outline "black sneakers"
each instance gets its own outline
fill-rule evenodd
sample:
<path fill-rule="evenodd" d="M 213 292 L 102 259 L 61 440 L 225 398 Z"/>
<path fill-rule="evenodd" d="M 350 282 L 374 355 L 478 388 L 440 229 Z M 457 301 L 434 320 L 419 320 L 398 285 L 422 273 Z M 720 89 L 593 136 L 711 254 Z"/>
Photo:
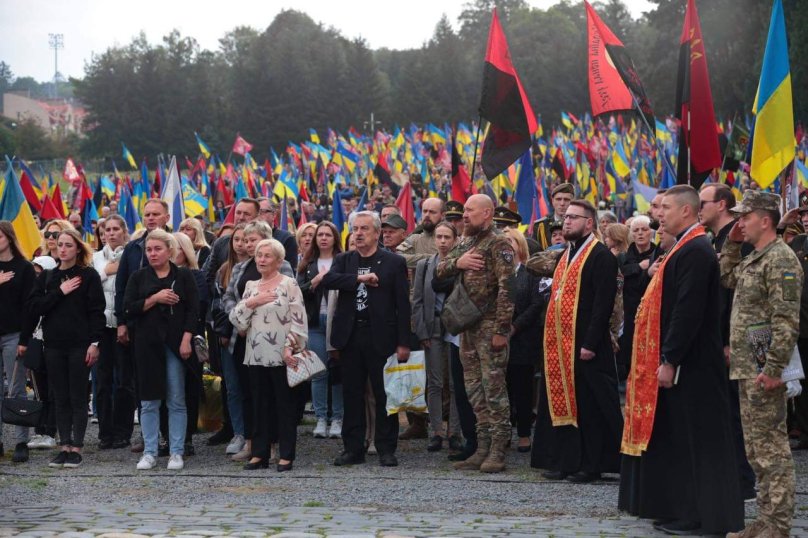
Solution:
<path fill-rule="evenodd" d="M 70 453 L 67 451 L 60 451 L 54 459 L 49 463 L 49 467 L 56 468 L 62 468 L 67 460 Z"/>
<path fill-rule="evenodd" d="M 16 443 L 15 449 L 13 453 L 12 460 L 15 463 L 21 463 L 29 461 L 29 450 L 26 442 Z"/>
<path fill-rule="evenodd" d="M 76 452 L 70 452 L 68 455 L 63 467 L 66 468 L 75 468 L 79 466 L 82 461 L 82 457 L 80 453 Z"/>

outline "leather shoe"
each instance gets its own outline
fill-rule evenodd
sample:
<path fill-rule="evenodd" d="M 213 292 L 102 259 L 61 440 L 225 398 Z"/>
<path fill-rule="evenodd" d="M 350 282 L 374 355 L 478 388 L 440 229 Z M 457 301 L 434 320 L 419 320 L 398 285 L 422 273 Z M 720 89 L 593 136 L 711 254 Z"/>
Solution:
<path fill-rule="evenodd" d="M 223 428 L 218 431 L 211 436 L 207 441 L 207 446 L 213 446 L 225 444 L 229 443 L 233 436 L 232 428 Z"/>
<path fill-rule="evenodd" d="M 398 461 L 395 455 L 387 453 L 389 454 L 380 454 L 379 457 L 380 466 L 387 467 L 394 467 L 398 466 Z"/>
<path fill-rule="evenodd" d="M 669 535 L 702 535 L 702 530 L 699 522 L 676 520 L 659 526 L 659 529 Z"/>
<path fill-rule="evenodd" d="M 243 467 L 244 470 L 251 470 L 264 469 L 268 468 L 268 460 L 263 459 L 255 462 L 250 462 L 246 463 Z"/>
<path fill-rule="evenodd" d="M 517 451 L 520 453 L 527 453 L 531 451 L 531 444 L 524 446 L 519 446 L 517 447 Z"/>
<path fill-rule="evenodd" d="M 349 452 L 344 452 L 334 460 L 334 466 L 346 466 L 350 465 L 361 464 L 365 462 L 364 454 L 357 454 Z"/>
<path fill-rule="evenodd" d="M 582 471 L 571 475 L 567 477 L 567 481 L 574 483 L 590 483 L 600 479 L 601 477 L 600 473 L 584 472 Z"/>
<path fill-rule="evenodd" d="M 550 470 L 542 473 L 542 477 L 548 480 L 559 481 L 564 479 L 570 474 L 563 471 L 558 471 Z"/>
<path fill-rule="evenodd" d="M 449 438 L 449 446 L 450 450 L 457 451 L 462 451 L 464 447 L 463 439 L 459 436 L 455 435 L 451 435 Z"/>
<path fill-rule="evenodd" d="M 112 446 L 113 449 L 121 449 L 130 446 L 130 442 L 129 440 L 119 439 L 121 440 L 117 440 L 113 441 Z"/>
<path fill-rule="evenodd" d="M 282 464 L 278 463 L 276 467 L 277 472 L 281 472 L 290 471 L 293 469 L 293 462 L 290 461 L 290 462 L 286 464 Z"/>
<path fill-rule="evenodd" d="M 434 452 L 438 451 L 442 449 L 442 444 L 443 440 L 441 436 L 437 435 L 432 437 L 431 437 L 427 446 L 427 450 L 430 452 Z"/>
<path fill-rule="evenodd" d="M 112 440 L 107 439 L 105 440 L 100 440 L 98 444 L 98 449 L 101 450 L 105 450 L 112 449 L 114 444 Z"/>
<path fill-rule="evenodd" d="M 652 521 L 652 525 L 655 530 L 657 530 L 661 531 L 662 529 L 661 530 L 662 525 L 665 525 L 675 521 L 675 520 L 668 518 L 663 518 L 665 519 L 660 519 Z"/>

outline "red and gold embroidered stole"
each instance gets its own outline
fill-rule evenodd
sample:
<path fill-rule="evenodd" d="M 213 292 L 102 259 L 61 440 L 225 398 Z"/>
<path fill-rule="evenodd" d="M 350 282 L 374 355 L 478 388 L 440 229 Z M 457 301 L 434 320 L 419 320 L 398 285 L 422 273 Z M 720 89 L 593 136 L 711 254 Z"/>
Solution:
<path fill-rule="evenodd" d="M 549 408 L 553 426 L 573 425 L 577 427 L 577 408 L 575 395 L 574 362 L 576 353 L 575 342 L 577 310 L 581 284 L 582 269 L 592 250 L 599 241 L 593 235 L 590 241 L 581 247 L 581 251 L 569 262 L 569 250 L 565 251 L 555 269 L 546 319 L 544 335 L 545 365 L 545 378 Z"/>
<path fill-rule="evenodd" d="M 646 450 L 652 434 L 658 395 L 658 369 L 660 364 L 661 334 L 661 317 L 664 269 L 667 263 L 679 249 L 694 238 L 705 235 L 703 227 L 698 225 L 690 230 L 678 241 L 667 255 L 652 278 L 644 294 L 636 315 L 630 373 L 627 381 L 625 411 L 625 422 L 621 446 L 621 453 L 633 456 L 639 456 Z"/>

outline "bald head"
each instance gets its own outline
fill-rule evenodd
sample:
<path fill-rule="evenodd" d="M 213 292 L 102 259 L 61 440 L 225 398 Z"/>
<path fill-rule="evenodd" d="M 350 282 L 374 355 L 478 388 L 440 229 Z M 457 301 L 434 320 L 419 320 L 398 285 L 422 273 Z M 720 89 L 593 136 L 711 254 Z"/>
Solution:
<path fill-rule="evenodd" d="M 464 234 L 467 236 L 473 236 L 489 228 L 493 224 L 494 203 L 487 195 L 477 194 L 468 198 L 464 207 L 464 214 L 463 218 L 464 224 Z"/>

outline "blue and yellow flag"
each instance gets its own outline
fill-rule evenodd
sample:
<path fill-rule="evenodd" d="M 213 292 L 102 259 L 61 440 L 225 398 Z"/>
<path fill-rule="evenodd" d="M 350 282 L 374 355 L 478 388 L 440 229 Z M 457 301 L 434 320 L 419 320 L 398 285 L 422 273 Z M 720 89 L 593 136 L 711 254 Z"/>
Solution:
<path fill-rule="evenodd" d="M 132 154 L 128 149 L 123 142 L 121 142 L 122 146 L 122 155 L 125 160 L 129 163 L 133 170 L 137 170 L 137 165 L 135 160 Z"/>
<path fill-rule="evenodd" d="M 209 148 L 196 132 L 194 134 L 200 151 L 204 156 L 205 158 L 209 158 L 211 154 Z"/>
<path fill-rule="evenodd" d="M 41 238 L 30 208 L 23 193 L 10 160 L 6 156 L 7 168 L 5 176 L 5 185 L 0 203 L 0 220 L 5 220 L 11 222 L 21 248 L 26 258 L 31 259 L 34 253 L 41 243 Z"/>
<path fill-rule="evenodd" d="M 182 186 L 182 196 L 184 205 L 185 215 L 186 218 L 192 218 L 204 214 L 207 209 L 208 203 L 207 198 L 196 190 L 190 183 L 187 178 L 183 177 L 181 182 Z"/>
<path fill-rule="evenodd" d="M 750 176 L 764 189 L 770 186 L 780 173 L 795 157 L 794 123 L 791 81 L 785 21 L 781 0 L 774 0 L 771 19 L 758 89 L 752 112 L 756 115 L 752 145 L 750 168 Z"/>

